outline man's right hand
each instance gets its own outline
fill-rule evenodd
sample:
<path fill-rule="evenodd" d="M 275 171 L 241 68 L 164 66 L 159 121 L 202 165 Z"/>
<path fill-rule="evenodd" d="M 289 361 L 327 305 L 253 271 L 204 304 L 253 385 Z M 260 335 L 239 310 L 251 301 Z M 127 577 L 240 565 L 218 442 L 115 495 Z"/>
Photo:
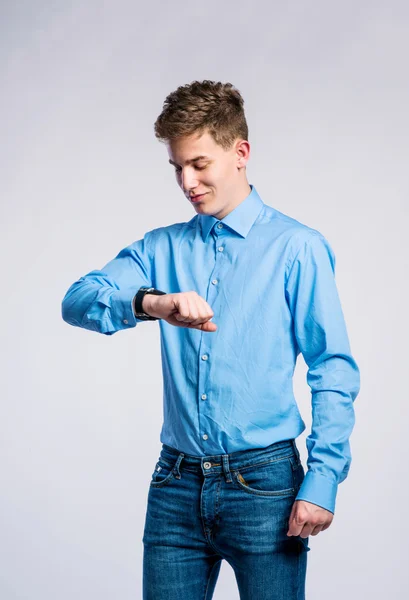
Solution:
<path fill-rule="evenodd" d="M 215 315 L 208 303 L 195 291 L 190 291 L 186 292 L 160 295 L 146 294 L 143 296 L 142 307 L 143 311 L 150 315 L 164 320 L 173 326 L 194 328 L 209 332 L 213 332 L 217 330 L 217 325 L 209 320 Z"/>

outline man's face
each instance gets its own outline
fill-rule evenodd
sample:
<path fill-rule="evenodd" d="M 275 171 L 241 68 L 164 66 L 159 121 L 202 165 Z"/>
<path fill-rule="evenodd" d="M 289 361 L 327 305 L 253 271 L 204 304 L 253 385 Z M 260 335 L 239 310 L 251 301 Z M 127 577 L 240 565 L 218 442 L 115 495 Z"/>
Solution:
<path fill-rule="evenodd" d="M 247 151 L 241 152 L 241 144 L 248 144 L 238 139 L 227 152 L 215 142 L 207 131 L 200 136 L 196 134 L 179 138 L 166 143 L 169 157 L 169 163 L 173 165 L 178 184 L 195 209 L 197 213 L 202 214 L 213 215 L 220 219 L 227 215 L 234 207 L 238 194 L 243 187 L 243 167 L 246 161 L 243 157 Z M 192 196 L 199 195 L 196 201 Z"/>

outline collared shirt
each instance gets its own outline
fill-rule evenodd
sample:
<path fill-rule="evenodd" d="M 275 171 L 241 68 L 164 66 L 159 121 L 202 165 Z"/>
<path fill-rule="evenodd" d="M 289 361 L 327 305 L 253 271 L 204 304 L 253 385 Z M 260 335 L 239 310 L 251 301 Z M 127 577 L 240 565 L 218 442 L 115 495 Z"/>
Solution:
<path fill-rule="evenodd" d="M 249 195 L 224 218 L 197 214 L 189 221 L 156 228 L 122 250 L 100 270 L 92 270 L 70 286 L 62 302 L 62 317 L 67 323 L 107 335 L 138 326 L 151 327 L 153 322 L 136 319 L 132 307 L 133 297 L 141 286 L 152 286 L 168 293 L 195 291 L 211 306 L 218 329 L 214 332 L 175 326 L 159 319 L 163 383 L 164 418 L 159 441 L 185 453 L 203 457 L 265 447 L 279 441 L 298 437 L 305 429 L 293 391 L 292 382 L 297 356 L 301 352 L 308 367 L 307 382 L 311 389 L 312 427 L 306 441 L 308 456 L 305 477 L 295 499 L 314 503 L 334 513 L 337 487 L 347 476 L 351 461 L 349 438 L 355 422 L 353 403 L 360 388 L 359 369 L 352 355 L 335 279 L 335 255 L 326 238 L 318 231 L 264 203 L 251 183 Z"/>

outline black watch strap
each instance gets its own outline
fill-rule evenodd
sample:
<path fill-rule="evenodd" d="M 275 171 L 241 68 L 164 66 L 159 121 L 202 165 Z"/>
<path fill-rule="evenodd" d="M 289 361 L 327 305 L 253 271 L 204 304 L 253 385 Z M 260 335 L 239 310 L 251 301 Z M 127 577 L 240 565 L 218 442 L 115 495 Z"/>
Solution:
<path fill-rule="evenodd" d="M 143 298 L 147 293 L 157 295 L 164 295 L 167 293 L 151 287 L 142 286 L 138 291 L 134 297 L 133 304 L 135 317 L 142 320 L 159 320 L 159 318 L 154 317 L 144 312 L 142 306 L 142 302 Z"/>

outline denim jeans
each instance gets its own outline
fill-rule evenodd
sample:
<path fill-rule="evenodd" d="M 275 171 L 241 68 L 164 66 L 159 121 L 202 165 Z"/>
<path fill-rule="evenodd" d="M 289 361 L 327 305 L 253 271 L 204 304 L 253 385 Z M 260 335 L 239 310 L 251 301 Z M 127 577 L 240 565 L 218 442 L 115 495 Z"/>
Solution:
<path fill-rule="evenodd" d="M 220 455 L 200 457 L 185 454 L 163 443 L 159 458 L 153 470 L 148 496 L 143 542 L 143 600 L 211 600 L 223 558 L 233 567 L 241 600 L 304 600 L 309 537 L 286 536 L 291 509 L 305 474 L 294 438 L 275 443 L 265 448 L 257 448 Z"/>

